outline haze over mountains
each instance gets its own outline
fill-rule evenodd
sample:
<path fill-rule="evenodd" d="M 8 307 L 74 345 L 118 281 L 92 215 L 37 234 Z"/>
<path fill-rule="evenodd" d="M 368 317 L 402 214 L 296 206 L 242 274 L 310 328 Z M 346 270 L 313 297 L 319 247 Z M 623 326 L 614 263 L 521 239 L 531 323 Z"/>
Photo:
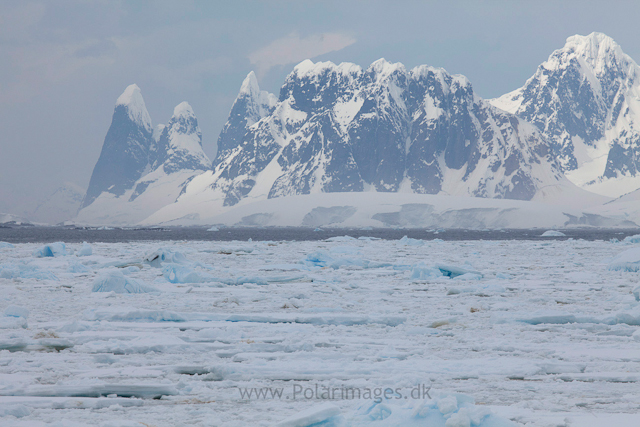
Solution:
<path fill-rule="evenodd" d="M 465 76 L 451 75 L 441 68 L 421 66 L 408 70 L 401 64 L 379 60 L 364 69 L 354 64 L 302 61 L 286 78 L 278 96 L 261 91 L 253 71 L 246 77 L 218 139 L 218 153 L 212 164 L 202 150 L 197 118 L 188 103 L 179 104 L 167 125 L 154 128 L 138 86 L 130 85 L 118 99 L 109 131 L 76 222 L 92 224 L 167 224 L 216 223 L 216 217 L 248 204 L 291 196 L 308 195 L 310 208 L 331 207 L 331 198 L 323 193 L 353 193 L 353 209 L 359 209 L 355 200 L 394 205 L 392 193 L 408 194 L 394 207 L 400 210 L 414 195 L 439 195 L 426 204 L 436 205 L 447 196 L 465 196 L 471 209 L 479 202 L 476 198 L 509 199 L 555 204 L 567 202 L 574 208 L 598 207 L 612 198 L 640 188 L 637 123 L 640 116 L 640 95 L 638 66 L 612 39 L 598 32 L 587 36 L 573 36 L 544 62 L 522 88 L 491 101 L 480 99 Z M 247 225 L 283 224 L 274 218 L 276 210 L 286 210 L 286 198 L 277 209 Z M 329 225 L 347 221 L 334 208 Z M 374 192 L 377 198 L 357 196 Z M 500 201 L 491 208 L 501 212 Z M 516 209 L 512 203 L 503 209 Z"/>

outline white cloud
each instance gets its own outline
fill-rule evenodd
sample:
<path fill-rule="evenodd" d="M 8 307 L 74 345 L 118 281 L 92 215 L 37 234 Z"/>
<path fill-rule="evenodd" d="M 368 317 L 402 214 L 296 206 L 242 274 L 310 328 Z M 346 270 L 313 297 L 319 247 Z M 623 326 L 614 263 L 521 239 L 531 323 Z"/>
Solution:
<path fill-rule="evenodd" d="M 356 39 L 346 34 L 337 32 L 316 34 L 302 38 L 295 32 L 287 36 L 274 41 L 262 48 L 248 55 L 250 62 L 257 67 L 257 73 L 261 76 L 274 66 L 285 65 L 299 62 L 305 59 L 310 59 L 323 54 L 340 50 L 355 43 Z"/>

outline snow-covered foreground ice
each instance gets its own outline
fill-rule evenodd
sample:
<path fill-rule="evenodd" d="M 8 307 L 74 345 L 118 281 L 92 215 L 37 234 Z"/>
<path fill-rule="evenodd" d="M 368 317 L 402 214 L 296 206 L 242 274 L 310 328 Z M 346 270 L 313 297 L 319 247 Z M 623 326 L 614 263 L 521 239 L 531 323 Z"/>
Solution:
<path fill-rule="evenodd" d="M 639 426 L 640 408 L 640 303 L 636 294 L 639 273 L 630 268 L 616 269 L 615 256 L 636 246 L 632 239 L 622 242 L 569 240 L 521 241 L 437 241 L 354 239 L 344 237 L 317 242 L 143 242 L 108 244 L 66 244 L 65 256 L 37 257 L 41 244 L 17 244 L 0 249 L 0 425 L 209 426 L 486 426 Z M 624 254 L 624 263 L 634 263 L 637 250 Z"/>

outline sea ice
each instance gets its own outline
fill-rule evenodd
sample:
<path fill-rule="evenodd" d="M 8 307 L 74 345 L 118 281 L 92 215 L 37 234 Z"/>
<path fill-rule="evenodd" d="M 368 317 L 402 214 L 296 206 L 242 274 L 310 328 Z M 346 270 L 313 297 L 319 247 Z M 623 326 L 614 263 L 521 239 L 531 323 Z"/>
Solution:
<path fill-rule="evenodd" d="M 52 272 L 40 268 L 34 265 L 26 264 L 13 264 L 10 263 L 6 264 L 0 264 L 0 278 L 11 279 L 23 278 L 24 279 L 51 280 L 57 281 L 58 279 Z"/>
<path fill-rule="evenodd" d="M 342 252 L 341 248 L 334 248 L 333 253 L 322 250 L 314 252 L 308 255 L 307 256 L 303 263 L 310 266 L 323 267 L 330 267 L 334 269 L 338 269 L 342 267 L 379 268 L 389 266 L 391 264 L 374 262 L 357 257 L 349 257 L 341 256 L 340 253 Z"/>
<path fill-rule="evenodd" d="M 482 274 L 479 272 L 466 267 L 444 264 L 436 264 L 436 268 L 440 270 L 443 275 L 452 278 L 469 274 L 474 276 L 465 276 L 465 278 L 470 278 L 475 279 L 479 277 L 482 278 Z"/>
<path fill-rule="evenodd" d="M 208 274 L 194 271 L 193 269 L 187 266 L 180 264 L 169 263 L 164 265 L 163 270 L 163 275 L 170 283 L 201 283 L 218 281 L 214 277 Z"/>
<path fill-rule="evenodd" d="M 31 414 L 31 410 L 24 405 L 18 404 L 12 405 L 0 405 L 0 417 L 4 417 L 11 416 L 16 418 L 20 418 L 25 417 Z"/>
<path fill-rule="evenodd" d="M 162 267 L 162 262 L 181 264 L 185 264 L 189 262 L 183 253 L 166 248 L 161 248 L 157 250 L 150 253 L 145 256 L 144 261 L 150 265 L 158 268 Z"/>
<path fill-rule="evenodd" d="M 269 426 L 289 418 L 308 423 L 299 411 L 319 412 L 317 404 L 324 402 L 335 404 L 346 427 L 477 426 L 488 427 L 515 425 L 542 427 L 553 425 L 636 427 L 640 424 L 635 390 L 640 380 L 632 362 L 640 357 L 640 290 L 634 273 L 608 271 L 607 263 L 626 248 L 604 241 L 551 239 L 547 241 L 426 241 L 424 246 L 403 245 L 397 240 L 346 239 L 340 241 L 214 242 L 140 242 L 104 243 L 92 257 L 32 258 L 31 253 L 42 244 L 22 243 L 0 253 L 0 425 L 96 425 L 121 419 L 155 426 L 180 425 Z M 306 387 L 400 387 L 406 391 L 420 382 L 431 384 L 431 399 L 324 401 L 240 399 L 239 387 L 284 387 L 286 394 L 294 383 Z M 91 292 L 92 281 L 110 277 L 113 270 L 121 290 L 134 283 L 154 285 L 163 292 L 131 295 Z M 162 276 L 167 266 L 183 267 L 188 276 L 192 271 L 216 282 L 188 285 L 170 282 Z M 20 419 L 2 410 L 11 405 L 24 405 L 31 413 Z M 9 304 L 30 310 L 28 318 L 3 315 Z M 155 251 L 159 261 L 159 269 L 145 265 L 142 256 Z M 478 399 L 476 404 L 454 392 Z"/>
<path fill-rule="evenodd" d="M 636 272 L 640 270 L 640 247 L 635 247 L 622 252 L 617 255 L 609 262 L 608 267 L 609 270 L 618 270 L 632 272 Z"/>
<path fill-rule="evenodd" d="M 290 417 L 274 425 L 274 427 L 339 427 L 343 425 L 343 420 L 340 414 L 340 410 L 336 405 L 329 403 L 325 403 L 301 412 Z"/>
<path fill-rule="evenodd" d="M 27 319 L 29 315 L 29 310 L 23 307 L 12 305 L 9 306 L 4 309 L 4 315 L 8 317 L 14 317 Z"/>
<path fill-rule="evenodd" d="M 86 242 L 83 242 L 81 249 L 76 252 L 77 257 L 78 256 L 90 256 L 93 254 L 93 250 L 91 245 Z"/>
<path fill-rule="evenodd" d="M 625 237 L 623 241 L 627 243 L 630 243 L 635 244 L 640 243 L 640 235 L 631 235 L 633 236 L 629 236 Z"/>
<path fill-rule="evenodd" d="M 443 278 L 443 272 L 439 268 L 429 267 L 421 263 L 419 263 L 412 268 L 411 273 L 411 278 L 418 280 L 425 280 L 437 278 Z"/>
<path fill-rule="evenodd" d="M 67 271 L 70 273 L 87 273 L 91 271 L 91 269 L 85 265 L 78 262 L 69 263 L 69 266 Z"/>
<path fill-rule="evenodd" d="M 14 245 L 11 244 L 7 242 L 0 241 L 0 249 L 7 249 L 14 248 Z"/>
<path fill-rule="evenodd" d="M 567 235 L 563 233 L 555 230 L 548 230 L 546 231 L 539 236 L 542 237 L 564 237 Z"/>
<path fill-rule="evenodd" d="M 67 256 L 66 245 L 62 242 L 54 242 L 56 243 L 51 243 L 43 246 L 35 250 L 31 256 L 39 258 L 46 257 L 52 257 Z"/>
<path fill-rule="evenodd" d="M 421 246 L 425 244 L 424 240 L 418 239 L 409 238 L 406 235 L 400 239 L 398 243 L 409 246 Z"/>
<path fill-rule="evenodd" d="M 114 292 L 118 294 L 122 294 L 131 293 L 131 294 L 140 293 L 159 292 L 159 290 L 138 280 L 125 276 L 120 270 L 109 270 L 101 273 L 95 280 L 92 288 L 92 292 Z"/>

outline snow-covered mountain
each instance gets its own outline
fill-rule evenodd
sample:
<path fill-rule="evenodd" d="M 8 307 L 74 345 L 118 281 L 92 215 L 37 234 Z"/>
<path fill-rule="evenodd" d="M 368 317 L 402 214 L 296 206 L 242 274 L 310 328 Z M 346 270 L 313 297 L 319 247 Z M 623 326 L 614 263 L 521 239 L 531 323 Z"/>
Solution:
<path fill-rule="evenodd" d="M 40 223 L 57 224 L 72 219 L 76 216 L 85 196 L 85 190 L 81 187 L 73 183 L 66 182 L 38 205 L 30 216 L 35 221 Z"/>
<path fill-rule="evenodd" d="M 365 70 L 354 64 L 304 61 L 295 67 L 282 86 L 278 100 L 261 91 L 252 72 L 245 80 L 218 142 L 219 151 L 213 170 L 193 179 L 176 203 L 163 209 L 167 218 L 202 210 L 198 215 L 223 210 L 241 202 L 286 196 L 327 192 L 395 192 L 456 195 L 527 200 L 540 199 L 566 192 L 580 192 L 563 175 L 552 154 L 548 143 L 535 127 L 479 98 L 466 78 L 458 75 L 452 76 L 442 69 L 423 66 L 408 70 L 400 63 L 392 64 L 381 58 Z M 166 218 L 163 213 L 153 218 Z"/>
<path fill-rule="evenodd" d="M 94 188 L 102 190 L 87 204 L 89 191 L 85 200 L 85 205 L 76 218 L 77 223 L 102 224 L 135 224 L 164 206 L 173 203 L 193 177 L 211 168 L 211 162 L 202 149 L 202 135 L 195 115 L 190 105 L 184 102 L 175 107 L 173 114 L 167 125 L 159 125 L 154 130 L 138 86 L 130 85 L 116 103 L 113 122 L 105 140 L 105 145 L 92 177 L 103 177 L 107 175 L 103 171 L 113 172 L 120 169 L 119 156 L 134 156 L 136 170 L 114 184 L 104 180 L 98 180 L 102 185 Z M 113 129 L 132 129 L 136 132 L 115 132 Z M 122 115 L 122 105 L 126 107 L 127 116 Z M 121 103 L 123 99 L 132 100 L 125 104 Z"/>
<path fill-rule="evenodd" d="M 154 148 L 153 131 L 152 122 L 141 94 L 140 88 L 133 84 L 128 87 L 117 100 L 110 127 L 107 133 L 98 162 L 94 168 L 82 207 L 87 207 L 101 194 L 107 192 L 117 197 L 123 195 L 149 168 L 149 154 Z"/>
<path fill-rule="evenodd" d="M 573 36 L 568 38 L 564 47 L 553 52 L 546 62 L 541 64 L 534 75 L 520 88 L 491 101 L 493 105 L 512 113 L 537 126 L 552 143 L 553 150 L 568 178 L 577 185 L 596 193 L 612 197 L 617 197 L 640 187 L 640 68 L 620 47 L 612 38 L 600 33 L 593 33 L 587 36 Z"/>

